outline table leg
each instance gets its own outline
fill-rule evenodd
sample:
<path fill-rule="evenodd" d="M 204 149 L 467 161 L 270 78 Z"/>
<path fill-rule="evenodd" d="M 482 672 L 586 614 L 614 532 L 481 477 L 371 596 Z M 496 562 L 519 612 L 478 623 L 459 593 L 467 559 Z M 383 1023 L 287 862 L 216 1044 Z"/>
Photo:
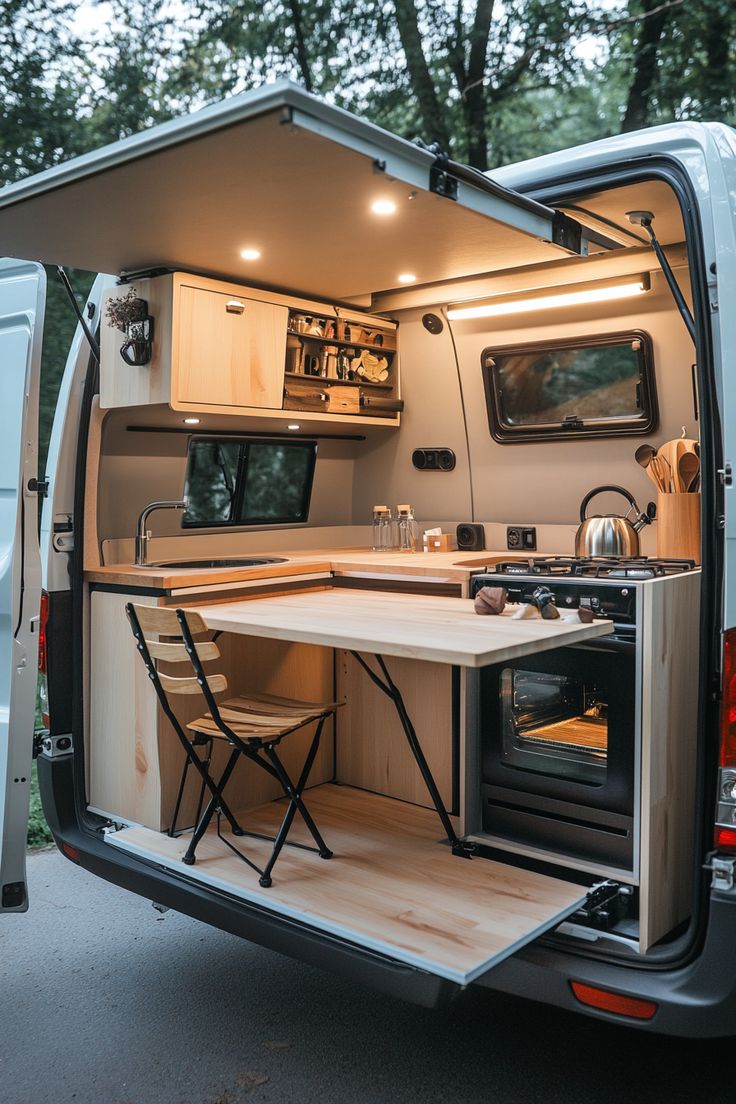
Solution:
<path fill-rule="evenodd" d="M 476 849 L 474 844 L 462 840 L 457 836 L 438 789 L 400 691 L 392 679 L 382 655 L 375 657 L 383 677 L 375 672 L 357 651 L 350 652 L 376 686 L 392 700 L 410 749 L 418 766 L 428 790 L 431 799 L 455 855 L 470 858 Z"/>

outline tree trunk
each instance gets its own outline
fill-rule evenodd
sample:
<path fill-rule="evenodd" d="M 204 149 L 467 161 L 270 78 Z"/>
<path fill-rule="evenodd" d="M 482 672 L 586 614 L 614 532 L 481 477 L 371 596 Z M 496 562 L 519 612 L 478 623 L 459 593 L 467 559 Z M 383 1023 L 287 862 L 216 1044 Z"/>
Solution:
<path fill-rule="evenodd" d="M 488 43 L 493 14 L 494 0 L 477 0 L 477 4 L 470 39 L 470 48 L 466 84 L 461 90 L 466 131 L 467 151 L 468 163 L 483 171 L 488 168 L 487 104 L 484 83 Z"/>
<path fill-rule="evenodd" d="M 425 133 L 425 141 L 438 142 L 443 151 L 449 151 L 451 143 L 449 131 L 426 58 L 418 25 L 418 14 L 414 0 L 394 0 L 398 29 L 413 91 L 418 101 Z"/>
<path fill-rule="evenodd" d="M 633 75 L 621 128 L 622 132 L 637 130 L 647 126 L 650 118 L 651 99 L 656 77 L 659 47 L 670 12 L 666 9 L 647 17 L 648 13 L 661 6 L 661 0 L 642 0 L 640 12 L 641 17 L 639 34 L 633 56 Z"/>
<path fill-rule="evenodd" d="M 704 43 L 706 57 L 705 76 L 701 98 L 702 118 L 708 121 L 723 121 L 724 116 L 729 114 L 733 96 L 733 89 L 730 74 L 731 17 L 721 3 L 703 5 L 703 11 L 705 28 Z"/>
<path fill-rule="evenodd" d="M 289 0 L 289 7 L 292 17 L 295 37 L 296 57 L 304 86 L 308 92 L 313 92 L 313 84 L 310 66 L 305 41 L 303 21 L 300 0 Z"/>

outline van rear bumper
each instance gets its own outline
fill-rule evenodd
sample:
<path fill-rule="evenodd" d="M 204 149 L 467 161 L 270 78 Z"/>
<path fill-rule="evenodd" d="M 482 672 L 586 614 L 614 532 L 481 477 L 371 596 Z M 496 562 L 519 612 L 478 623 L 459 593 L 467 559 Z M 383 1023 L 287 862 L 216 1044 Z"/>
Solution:
<path fill-rule="evenodd" d="M 712 893 L 709 903 L 709 916 L 704 942 L 696 957 L 685 966 L 674 970 L 609 964 L 537 944 L 523 949 L 479 979 L 477 984 L 503 992 L 543 1002 L 620 1025 L 624 1023 L 659 1034 L 692 1038 L 714 1038 L 736 1035 L 736 891 L 726 893 Z M 651 1021 L 638 1021 L 583 1006 L 574 996 L 569 983 L 573 980 L 657 1002 L 658 1009 Z"/>
<path fill-rule="evenodd" d="M 640 1029 L 675 1036 L 709 1038 L 736 1035 L 736 890 L 711 895 L 707 932 L 700 953 L 686 966 L 672 970 L 613 965 L 539 944 L 526 947 L 492 969 L 473 984 L 542 1002 L 622 1025 L 622 1021 Z M 81 866 L 100 877 L 144 897 L 250 941 L 424 1007 L 436 1007 L 455 999 L 463 990 L 455 984 L 334 937 L 187 879 L 106 844 L 100 835 L 80 825 L 73 799 L 73 755 L 52 760 L 42 755 L 38 758 L 38 774 L 44 810 L 58 846 L 66 842 L 79 850 Z M 660 1007 L 651 1021 L 634 1021 L 588 1008 L 576 1001 L 570 986 L 571 979 L 655 1001 Z"/>

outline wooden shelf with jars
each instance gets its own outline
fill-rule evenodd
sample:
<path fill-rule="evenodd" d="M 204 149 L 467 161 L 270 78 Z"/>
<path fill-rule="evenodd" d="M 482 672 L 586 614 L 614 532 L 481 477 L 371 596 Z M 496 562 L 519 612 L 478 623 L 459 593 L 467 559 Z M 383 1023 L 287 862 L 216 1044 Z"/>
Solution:
<path fill-rule="evenodd" d="M 159 404 L 184 413 L 210 413 L 287 420 L 298 410 L 306 423 L 333 422 L 336 416 L 351 423 L 399 426 L 400 408 L 396 324 L 358 311 L 347 312 L 327 304 L 181 272 L 141 278 L 111 290 L 105 298 L 101 331 L 101 405 L 103 409 Z M 145 308 L 151 338 L 147 349 L 137 347 L 117 323 L 131 296 Z"/>
<path fill-rule="evenodd" d="M 403 406 L 398 385 L 397 331 L 393 324 L 355 319 L 340 312 L 312 315 L 293 309 L 288 318 L 284 397 L 284 407 L 291 410 L 320 411 L 336 416 L 354 415 L 391 421 L 397 423 Z"/>

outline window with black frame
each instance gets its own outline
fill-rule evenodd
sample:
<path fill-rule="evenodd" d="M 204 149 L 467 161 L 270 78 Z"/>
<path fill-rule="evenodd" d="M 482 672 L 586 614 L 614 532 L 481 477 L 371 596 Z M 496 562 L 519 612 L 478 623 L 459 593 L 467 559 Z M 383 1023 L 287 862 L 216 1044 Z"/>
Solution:
<path fill-rule="evenodd" d="M 494 439 L 503 442 L 646 434 L 657 427 L 658 413 L 651 340 L 643 331 L 501 348 L 487 347 L 481 355 L 490 430 Z"/>
<path fill-rule="evenodd" d="M 182 526 L 191 528 L 305 523 L 308 519 L 318 444 L 313 441 L 252 440 L 232 437 L 193 437 L 189 443 L 185 490 L 188 505 L 182 519 Z"/>

